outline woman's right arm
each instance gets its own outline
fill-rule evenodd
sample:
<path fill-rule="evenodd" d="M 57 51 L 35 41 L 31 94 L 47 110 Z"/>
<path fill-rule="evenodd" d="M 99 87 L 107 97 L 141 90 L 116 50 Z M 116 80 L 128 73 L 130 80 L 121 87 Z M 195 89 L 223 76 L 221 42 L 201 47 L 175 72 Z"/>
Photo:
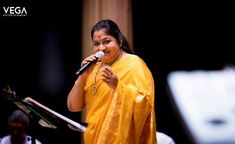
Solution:
<path fill-rule="evenodd" d="M 84 99 L 83 97 L 84 93 L 84 89 L 86 82 L 86 76 L 84 75 L 79 76 L 78 78 L 75 82 L 71 90 L 68 95 L 67 100 L 67 104 L 69 111 L 74 112 L 81 111 L 81 110 L 83 107 Z"/>
<path fill-rule="evenodd" d="M 89 73 L 85 72 L 83 74 L 78 77 L 73 86 L 71 90 L 68 95 L 67 100 L 67 106 L 69 110 L 69 111 L 74 112 L 81 111 L 84 105 L 84 90 L 86 83 L 86 81 L 88 74 Z M 81 64 L 82 67 L 84 65 L 91 61 L 95 60 L 96 59 L 95 55 L 92 55 L 83 60 L 83 62 Z M 88 68 L 91 69 L 93 68 Z"/>

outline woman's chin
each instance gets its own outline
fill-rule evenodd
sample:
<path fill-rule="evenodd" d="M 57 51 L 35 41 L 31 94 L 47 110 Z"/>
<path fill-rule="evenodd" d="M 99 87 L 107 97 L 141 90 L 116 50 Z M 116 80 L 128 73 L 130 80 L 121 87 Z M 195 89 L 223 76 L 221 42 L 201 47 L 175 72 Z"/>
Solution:
<path fill-rule="evenodd" d="M 110 62 L 109 61 L 109 57 L 106 55 L 104 55 L 102 59 L 104 63 Z"/>
<path fill-rule="evenodd" d="M 103 63 L 108 64 L 111 62 L 107 59 L 105 58 L 102 59 Z"/>

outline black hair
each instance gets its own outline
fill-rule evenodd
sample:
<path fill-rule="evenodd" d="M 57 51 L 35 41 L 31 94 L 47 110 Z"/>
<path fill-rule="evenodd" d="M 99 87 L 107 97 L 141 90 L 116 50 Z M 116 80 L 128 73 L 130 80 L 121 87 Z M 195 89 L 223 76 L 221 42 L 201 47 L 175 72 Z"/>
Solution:
<path fill-rule="evenodd" d="M 94 25 L 91 31 L 91 36 L 93 40 L 93 36 L 94 32 L 102 29 L 105 29 L 105 33 L 108 35 L 113 36 L 121 46 L 121 49 L 126 52 L 129 53 L 134 53 L 130 48 L 130 47 L 126 39 L 122 34 L 117 24 L 113 21 L 109 19 L 105 19 L 100 21 Z"/>

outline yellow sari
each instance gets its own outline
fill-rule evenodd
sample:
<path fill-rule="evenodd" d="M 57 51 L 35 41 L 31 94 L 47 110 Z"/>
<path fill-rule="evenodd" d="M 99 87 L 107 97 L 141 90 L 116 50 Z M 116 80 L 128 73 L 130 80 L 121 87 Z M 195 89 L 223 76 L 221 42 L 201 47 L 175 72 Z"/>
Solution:
<path fill-rule="evenodd" d="M 154 81 L 151 73 L 142 59 L 135 55 L 128 54 L 127 56 L 114 63 L 111 67 L 114 73 L 118 76 L 119 80 L 117 87 L 115 90 L 110 89 L 100 78 L 99 68 L 101 64 L 101 62 L 96 63 L 96 65 L 92 73 L 88 77 L 85 89 L 86 120 L 88 124 L 88 128 L 84 135 L 85 144 L 156 144 L 156 125 L 154 105 Z"/>

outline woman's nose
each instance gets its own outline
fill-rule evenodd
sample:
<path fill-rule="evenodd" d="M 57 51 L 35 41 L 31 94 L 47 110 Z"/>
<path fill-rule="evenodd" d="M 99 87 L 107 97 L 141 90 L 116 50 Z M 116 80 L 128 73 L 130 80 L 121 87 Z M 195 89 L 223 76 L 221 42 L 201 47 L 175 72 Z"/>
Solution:
<path fill-rule="evenodd" d="M 107 48 L 103 45 L 100 45 L 99 50 L 102 51 L 106 49 Z"/>

